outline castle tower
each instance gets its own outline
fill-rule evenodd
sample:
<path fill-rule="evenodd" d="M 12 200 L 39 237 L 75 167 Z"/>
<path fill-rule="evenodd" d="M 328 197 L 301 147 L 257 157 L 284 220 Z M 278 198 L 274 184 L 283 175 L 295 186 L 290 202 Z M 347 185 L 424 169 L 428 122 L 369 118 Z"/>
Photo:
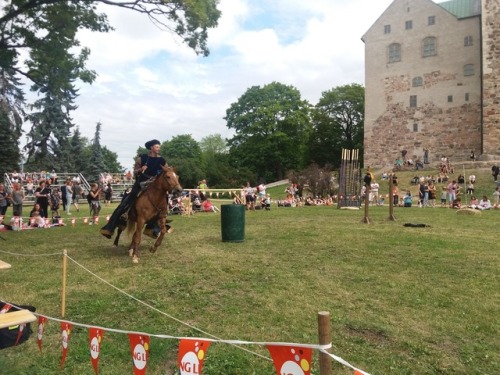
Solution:
<path fill-rule="evenodd" d="M 500 0 L 482 0 L 482 19 L 483 83 L 483 153 L 485 158 L 499 157 L 500 153 L 500 54 Z"/>

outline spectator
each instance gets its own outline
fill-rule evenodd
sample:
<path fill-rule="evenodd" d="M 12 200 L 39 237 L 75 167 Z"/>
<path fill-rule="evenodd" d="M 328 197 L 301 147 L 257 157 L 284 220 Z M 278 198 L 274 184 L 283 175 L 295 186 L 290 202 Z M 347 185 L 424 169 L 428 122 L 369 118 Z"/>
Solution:
<path fill-rule="evenodd" d="M 75 181 L 71 183 L 73 184 L 73 190 L 72 201 L 74 206 L 77 210 L 78 213 L 79 211 L 79 199 L 84 196 L 83 189 L 80 184 L 79 182 Z M 67 203 L 70 204 L 70 202 Z"/>
<path fill-rule="evenodd" d="M 55 187 L 51 189 L 50 200 L 50 206 L 52 213 L 52 217 L 56 216 L 60 218 L 60 214 L 59 211 L 61 198 L 59 188 Z"/>
<path fill-rule="evenodd" d="M 6 214 L 7 208 L 10 203 L 10 197 L 5 188 L 5 186 L 4 184 L 0 184 L 0 215 L 3 216 Z"/>
<path fill-rule="evenodd" d="M 486 195 L 484 195 L 482 200 L 479 203 L 477 208 L 480 210 L 488 210 L 492 208 L 491 202 L 489 200 Z"/>
<path fill-rule="evenodd" d="M 27 180 L 26 187 L 26 192 L 28 196 L 33 196 L 34 194 L 34 186 L 33 181 L 31 178 Z"/>
<path fill-rule="evenodd" d="M 13 186 L 12 196 L 13 212 L 13 216 L 22 216 L 22 213 L 23 203 L 25 199 L 25 194 L 20 183 L 15 183 Z"/>
<path fill-rule="evenodd" d="M 452 202 L 456 199 L 459 188 L 456 181 L 454 180 L 452 180 L 452 182 L 448 184 L 447 188 L 448 192 L 448 202 L 451 208 L 452 205 Z"/>
<path fill-rule="evenodd" d="M 41 209 L 40 214 L 43 218 L 47 217 L 49 203 L 50 193 L 50 189 L 48 188 L 45 180 L 43 180 L 39 182 L 39 186 L 35 191 L 36 203 L 39 203 Z"/>
<path fill-rule="evenodd" d="M 108 182 L 105 188 L 104 194 L 105 198 L 105 205 L 107 205 L 111 203 L 112 199 L 113 190 L 110 182 Z"/>
<path fill-rule="evenodd" d="M 494 208 L 500 208 L 500 185 L 498 188 L 497 186 L 493 194 L 494 200 Z"/>
<path fill-rule="evenodd" d="M 90 224 L 88 225 L 97 224 L 97 218 L 98 218 L 101 207 L 99 199 L 101 191 L 101 190 L 98 185 L 99 184 L 94 183 L 91 185 L 91 189 L 89 193 L 90 205 L 90 210 L 92 218 L 92 221 L 88 223 Z"/>
<path fill-rule="evenodd" d="M 461 207 L 461 200 L 458 196 L 455 200 L 453 200 L 452 204 L 452 208 L 456 209 L 460 209 Z"/>
<path fill-rule="evenodd" d="M 70 209 L 73 195 L 73 184 L 71 180 L 67 179 L 65 182 L 65 186 L 66 206 L 66 213 L 67 215 L 71 215 Z"/>
<path fill-rule="evenodd" d="M 374 201 L 378 206 L 379 198 L 379 185 L 375 179 L 372 179 L 372 180 L 370 184 L 370 201 L 372 205 Z"/>
<path fill-rule="evenodd" d="M 476 209 L 478 207 L 479 203 L 478 199 L 476 197 L 472 196 L 471 198 L 470 205 L 469 203 L 468 208 Z"/>
<path fill-rule="evenodd" d="M 246 209 L 255 211 L 255 198 L 254 189 L 255 188 L 251 187 L 250 182 L 247 182 L 247 186 L 245 188 L 245 193 Z"/>
<path fill-rule="evenodd" d="M 35 227 L 43 227 L 45 226 L 45 222 L 44 217 L 46 217 L 46 214 L 41 207 L 39 203 L 35 203 L 32 210 L 30 212 L 30 226 Z"/>
<path fill-rule="evenodd" d="M 497 181 L 499 173 L 500 173 L 500 167 L 496 165 L 493 165 L 491 171 L 492 169 L 492 175 L 494 179 L 494 181 Z"/>
<path fill-rule="evenodd" d="M 211 200 L 208 198 L 202 203 L 203 211 L 208 212 L 220 212 L 220 211 L 216 206 L 212 204 Z"/>
<path fill-rule="evenodd" d="M 406 194 L 403 199 L 404 201 L 404 207 L 411 207 L 412 205 L 413 196 L 412 195 L 410 191 L 408 190 Z"/>

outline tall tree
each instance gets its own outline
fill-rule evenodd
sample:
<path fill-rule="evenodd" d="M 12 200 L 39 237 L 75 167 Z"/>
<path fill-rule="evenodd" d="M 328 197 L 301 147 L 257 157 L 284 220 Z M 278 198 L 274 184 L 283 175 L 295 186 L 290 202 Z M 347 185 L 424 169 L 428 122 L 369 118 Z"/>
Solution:
<path fill-rule="evenodd" d="M 0 171 L 8 171 L 17 170 L 21 160 L 21 156 L 19 146 L 19 141 L 22 131 L 22 117 L 24 114 L 23 108 L 24 98 L 23 93 L 19 87 L 18 80 L 14 77 L 6 70 L 0 72 L 0 164 Z"/>
<path fill-rule="evenodd" d="M 62 140 L 70 136 L 72 124 L 69 112 L 74 109 L 74 101 L 77 94 L 73 84 L 77 79 L 90 84 L 95 79 L 95 72 L 85 69 L 85 63 L 90 52 L 87 48 L 81 48 L 76 36 L 77 31 L 83 29 L 100 32 L 106 32 L 112 29 L 105 14 L 96 12 L 98 4 L 119 7 L 143 14 L 161 29 L 166 30 L 178 36 L 199 55 L 208 55 L 207 41 L 208 29 L 216 27 L 221 13 L 217 8 L 219 0 L 197 0 L 191 1 L 169 0 L 141 0 L 130 2 L 124 2 L 120 0 L 75 0 L 71 1 L 53 0 L 16 0 L 8 2 L 3 2 L 0 14 L 0 75 L 8 77 L 10 84 L 20 87 L 18 79 L 21 75 L 33 83 L 32 90 L 44 97 L 33 104 L 34 113 L 28 119 L 33 122 L 33 127 L 29 134 L 28 150 L 34 164 L 55 164 L 71 151 L 63 149 L 69 145 Z"/>
<path fill-rule="evenodd" d="M 274 82 L 263 87 L 255 86 L 247 90 L 226 112 L 227 127 L 235 130 L 236 134 L 229 142 L 231 155 L 238 163 L 237 167 L 247 167 L 254 171 L 260 180 L 271 181 L 284 178 L 286 170 L 301 168 L 304 161 L 305 141 L 310 130 L 310 106 L 308 102 L 301 99 L 300 93 L 296 88 L 279 83 Z"/>
<path fill-rule="evenodd" d="M 94 138 L 92 141 L 89 168 L 86 172 L 89 177 L 90 181 L 98 182 L 99 180 L 100 174 L 106 172 L 106 165 L 104 161 L 104 154 L 100 142 L 101 122 L 96 123 L 96 128 Z"/>
<path fill-rule="evenodd" d="M 349 149 L 360 149 L 360 155 L 363 155 L 364 109 L 364 87 L 358 84 L 352 84 L 337 87 L 323 93 L 313 112 L 313 125 L 314 129 L 311 135 L 309 143 L 309 156 L 310 162 L 316 163 L 320 166 L 324 166 L 329 163 L 337 167 L 340 165 L 341 153 L 342 148 Z"/>
<path fill-rule="evenodd" d="M 170 141 L 165 141 L 161 146 L 161 154 L 166 160 L 168 164 L 176 168 L 177 172 L 184 187 L 189 188 L 193 188 L 197 186 L 199 181 L 204 178 L 201 166 L 201 150 L 199 145 L 196 140 L 194 140 L 190 134 L 174 136 Z"/>

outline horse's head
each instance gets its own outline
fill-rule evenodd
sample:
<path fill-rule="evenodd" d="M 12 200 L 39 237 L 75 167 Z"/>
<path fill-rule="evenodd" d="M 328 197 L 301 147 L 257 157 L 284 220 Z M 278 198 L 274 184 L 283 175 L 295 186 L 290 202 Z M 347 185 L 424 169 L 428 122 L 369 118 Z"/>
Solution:
<path fill-rule="evenodd" d="M 183 189 L 178 180 L 178 177 L 175 172 L 173 167 L 163 166 L 162 167 L 163 171 L 160 176 L 164 185 L 166 191 L 170 193 L 175 193 L 180 194 L 183 190 Z"/>

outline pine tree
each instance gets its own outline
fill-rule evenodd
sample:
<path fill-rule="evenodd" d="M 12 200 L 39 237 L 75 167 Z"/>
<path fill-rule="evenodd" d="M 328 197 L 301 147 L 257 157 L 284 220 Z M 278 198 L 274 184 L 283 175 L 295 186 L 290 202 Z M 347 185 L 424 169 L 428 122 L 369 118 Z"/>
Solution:
<path fill-rule="evenodd" d="M 101 122 L 98 122 L 96 126 L 95 136 L 92 142 L 91 148 L 92 154 L 91 152 L 90 163 L 88 173 L 88 177 L 90 181 L 99 182 L 99 177 L 101 173 L 105 172 L 105 165 L 103 152 L 100 143 Z"/>

